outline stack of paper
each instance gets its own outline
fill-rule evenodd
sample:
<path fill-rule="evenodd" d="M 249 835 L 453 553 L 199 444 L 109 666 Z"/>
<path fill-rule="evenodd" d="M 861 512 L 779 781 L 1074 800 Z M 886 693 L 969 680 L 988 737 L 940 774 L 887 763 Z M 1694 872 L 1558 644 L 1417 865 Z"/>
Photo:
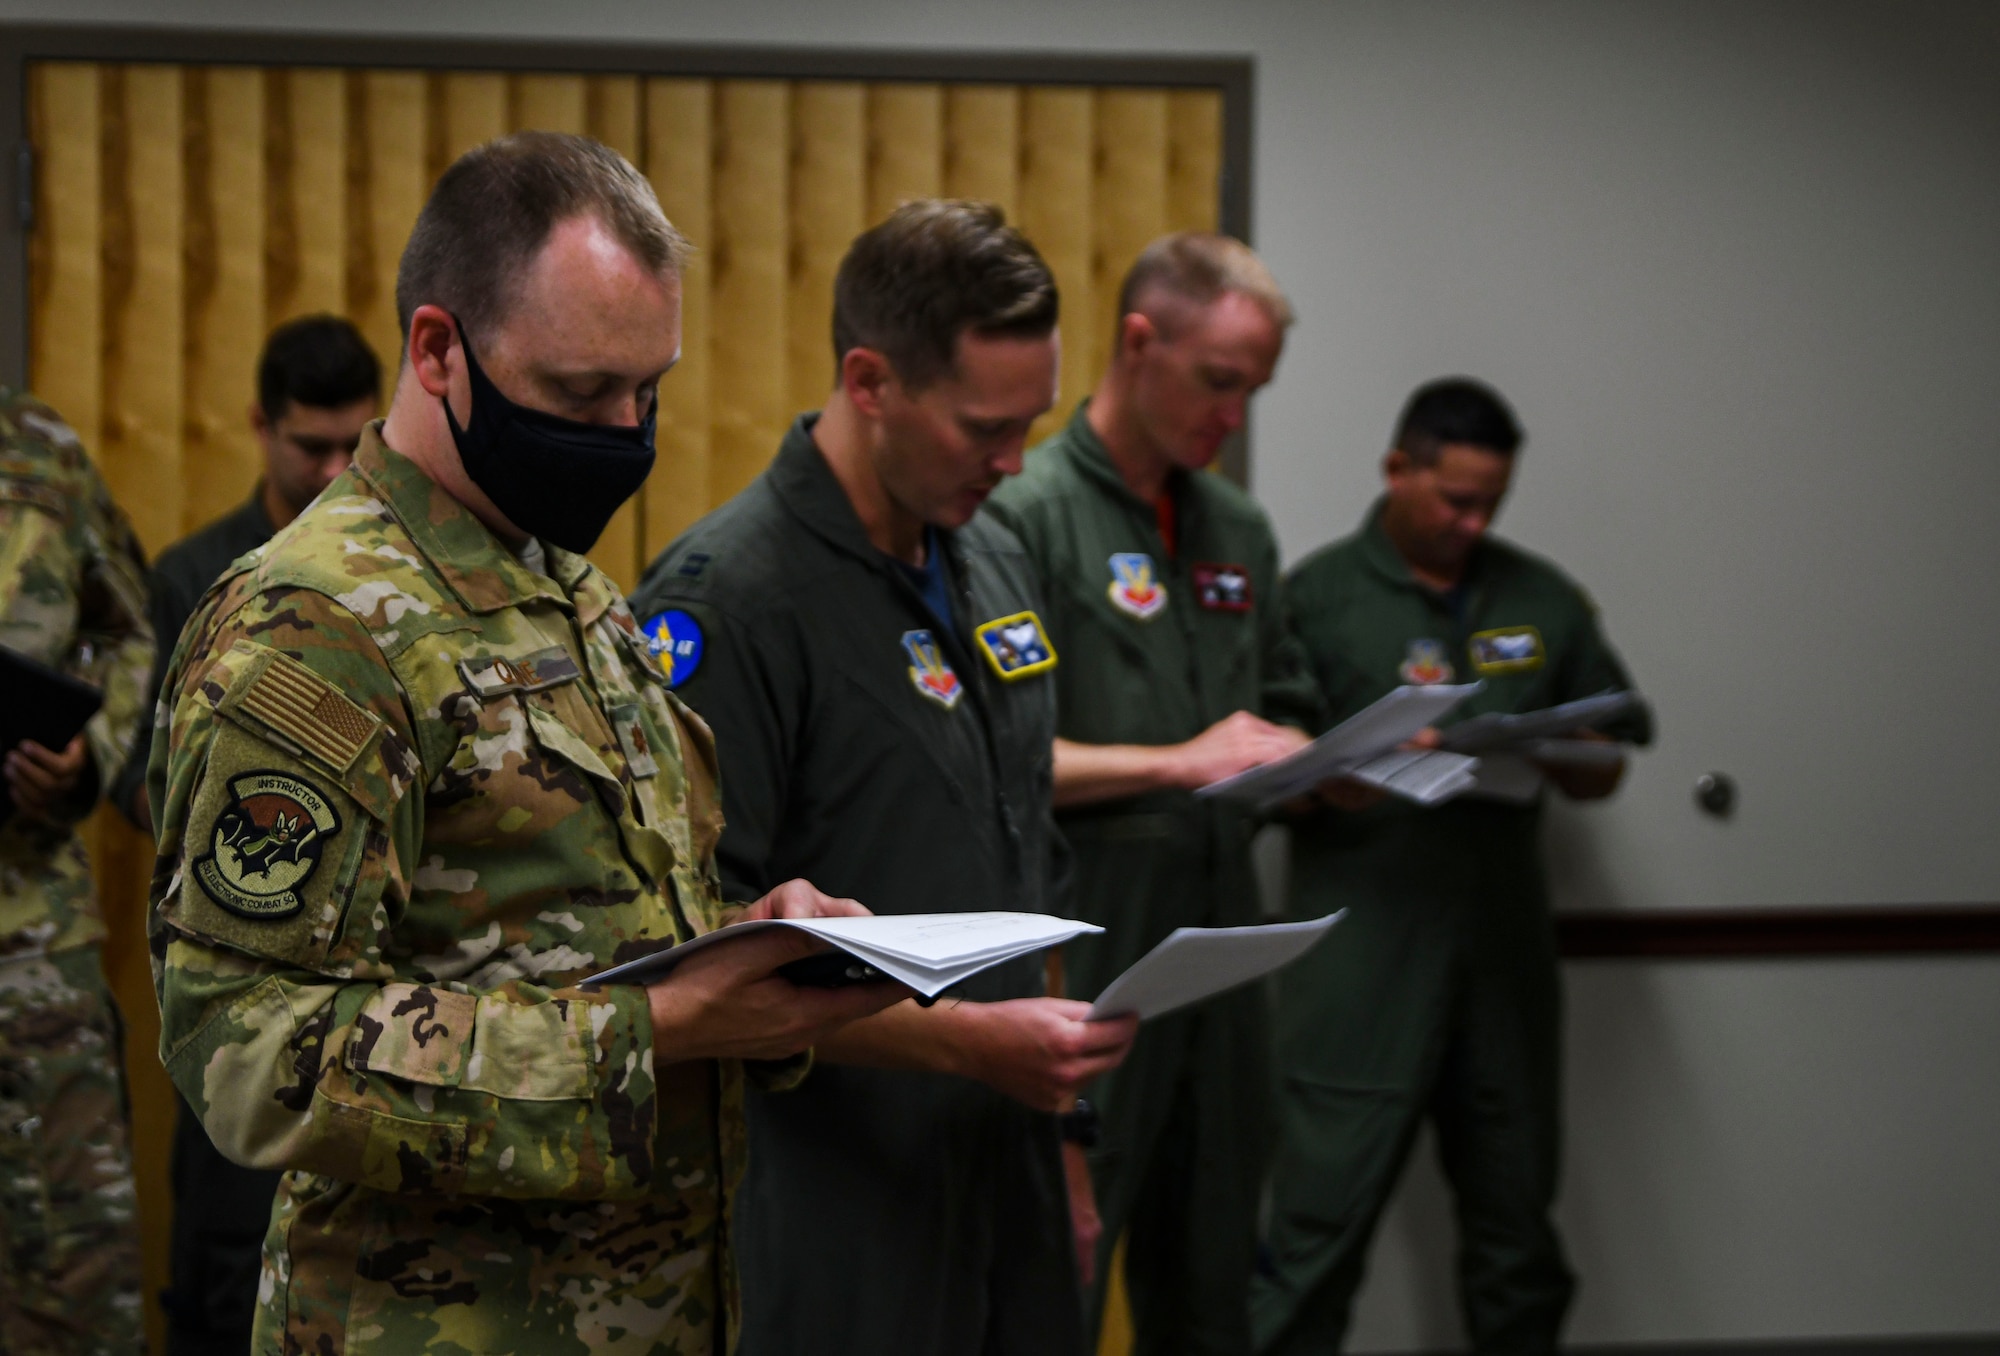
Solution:
<path fill-rule="evenodd" d="M 1217 929 L 1180 927 L 1104 989 L 1088 1014 L 1090 1021 L 1133 1013 L 1146 1020 L 1265 976 L 1302 955 L 1345 915 L 1345 909 L 1319 919 L 1300 923 L 1259 925 Z"/>
<path fill-rule="evenodd" d="M 1477 760 L 1462 752 L 1404 750 L 1400 746 L 1424 728 L 1433 725 L 1484 684 L 1401 686 L 1290 756 L 1199 788 L 1196 796 L 1216 796 L 1265 808 L 1302 794 L 1331 779 L 1353 777 L 1423 804 L 1434 804 L 1470 788 Z"/>
<path fill-rule="evenodd" d="M 862 916 L 752 921 L 730 925 L 667 950 L 602 971 L 581 982 L 584 988 L 613 984 L 643 985 L 658 980 L 692 953 L 724 940 L 775 927 L 802 931 L 860 959 L 927 998 L 985 969 L 1059 944 L 1078 935 L 1103 931 L 1095 925 L 1037 914 L 1005 912 L 972 912 L 943 914 Z"/>
<path fill-rule="evenodd" d="M 1541 764 L 1602 765 L 1625 757 L 1623 744 L 1560 737 L 1604 723 L 1639 707 L 1643 700 L 1630 691 L 1611 691 L 1547 708 L 1521 713 L 1489 713 L 1471 718 L 1444 732 L 1445 749 L 1479 756 L 1471 793 L 1486 798 L 1518 803 L 1531 803 L 1540 793 L 1544 782 Z"/>

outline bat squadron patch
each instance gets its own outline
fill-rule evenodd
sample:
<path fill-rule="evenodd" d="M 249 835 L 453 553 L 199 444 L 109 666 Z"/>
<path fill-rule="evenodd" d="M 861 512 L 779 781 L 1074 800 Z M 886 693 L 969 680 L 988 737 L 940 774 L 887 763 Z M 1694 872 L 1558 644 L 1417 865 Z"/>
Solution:
<path fill-rule="evenodd" d="M 194 874 L 206 893 L 221 907 L 240 916 L 264 921 L 295 916 L 305 905 L 299 891 L 318 867 L 325 847 L 342 826 L 329 798 L 300 778 L 275 771 L 251 771 L 230 779 L 231 803 L 215 821 L 209 852 L 194 863 Z"/>

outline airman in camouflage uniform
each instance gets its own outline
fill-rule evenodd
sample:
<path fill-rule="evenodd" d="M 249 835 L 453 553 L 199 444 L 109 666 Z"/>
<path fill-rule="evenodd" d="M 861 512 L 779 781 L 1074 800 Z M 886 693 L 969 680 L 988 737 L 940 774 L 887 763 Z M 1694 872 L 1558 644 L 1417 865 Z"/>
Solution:
<path fill-rule="evenodd" d="M 0 645 L 101 687 L 105 703 L 85 729 L 86 762 L 74 785 L 47 807 L 19 804 L 0 821 L 0 1349 L 17 1356 L 45 1353 L 129 1353 L 141 1347 L 141 1292 L 133 1188 L 123 1111 L 115 1016 L 98 961 L 104 933 L 83 844 L 75 829 L 129 753 L 151 662 L 151 631 L 145 619 L 144 564 L 136 539 L 73 432 L 47 407 L 24 395 L 0 390 Z"/>
<path fill-rule="evenodd" d="M 231 567 L 189 621 L 167 676 L 148 783 L 159 836 L 152 927 L 167 1069 L 221 1151 L 247 1166 L 285 1169 L 267 1237 L 254 1346 L 259 1353 L 646 1353 L 679 1356 L 722 1349 L 734 1328 L 735 1292 L 726 1239 L 728 1202 L 743 1168 L 743 1062 L 672 1015 L 712 972 L 691 959 L 660 987 L 577 988 L 589 974 L 723 923 L 713 850 L 722 824 L 709 731 L 671 695 L 616 587 L 580 555 L 543 540 L 530 503 L 503 511 L 479 489 L 465 448 L 496 423 L 581 499 L 596 440 L 631 439 L 678 341 L 676 254 L 639 255 L 630 221 L 676 241 L 638 173 L 595 143 L 536 132 L 469 153 L 440 182 L 406 253 L 398 296 L 445 294 L 403 311 L 407 350 L 387 422 L 369 426 L 350 469 L 265 547 Z M 454 312 L 463 312 L 497 379 L 548 402 L 539 372 L 582 360 L 613 395 L 589 400 L 559 445 L 535 439 L 553 417 L 495 395 Z M 510 298 L 411 271 L 420 239 L 455 231 L 453 259 L 477 259 L 516 289 Z M 809 997 L 768 975 L 797 948 L 754 970 L 765 1005 L 860 1016 L 902 995 Z M 486 213 L 520 228 L 498 246 L 462 233 Z M 798 1052 L 810 1032 L 748 1053 Z M 725 1001 L 714 1024 L 744 1023 Z"/>

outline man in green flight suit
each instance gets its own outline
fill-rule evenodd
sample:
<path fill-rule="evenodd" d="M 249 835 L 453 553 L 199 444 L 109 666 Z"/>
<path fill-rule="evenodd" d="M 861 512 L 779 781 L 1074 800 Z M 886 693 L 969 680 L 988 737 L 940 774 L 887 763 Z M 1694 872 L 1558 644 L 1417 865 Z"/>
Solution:
<path fill-rule="evenodd" d="M 1549 1215 L 1558 1182 L 1559 983 L 1539 840 L 1540 794 L 1525 804 L 1467 797 L 1430 809 L 1391 800 L 1358 815 L 1308 817 L 1293 826 L 1291 909 L 1300 918 L 1348 907 L 1339 947 L 1320 947 L 1279 977 L 1280 1130 L 1268 1247 L 1269 1270 L 1255 1285 L 1254 1320 L 1260 1353 L 1326 1353 L 1340 1350 L 1370 1235 L 1426 1115 L 1437 1128 L 1441 1161 L 1457 1199 L 1461 1301 L 1475 1351 L 1552 1352 L 1574 1283 Z M 1509 486 L 1522 433 L 1500 396 L 1473 380 L 1447 379 L 1419 388 L 1405 408 L 1384 465 L 1388 488 L 1358 533 L 1307 558 L 1289 576 L 1293 614 L 1328 703 L 1327 720 L 1343 720 L 1398 685 L 1484 681 L 1455 716 L 1527 711 L 1631 686 L 1584 593 L 1553 565 L 1487 533 Z M 1601 798 L 1616 789 L 1624 763 L 1547 765 L 1542 775 L 1570 798 Z M 1588 737 L 1646 742 L 1652 726 L 1643 711 Z"/>
<path fill-rule="evenodd" d="M 150 614 L 157 648 L 152 683 L 132 755 L 113 788 L 112 799 L 137 826 L 152 831 L 144 781 L 160 686 L 182 629 L 206 591 L 236 558 L 258 547 L 302 512 L 347 467 L 368 423 L 377 417 L 381 386 L 379 361 L 351 321 L 319 314 L 290 321 L 271 332 L 259 359 L 249 420 L 262 452 L 264 473 L 246 502 L 163 551 L 152 570 Z M 219 1153 L 184 1100 L 177 1101 L 171 1171 L 170 1283 L 161 1300 L 167 1321 L 167 1356 L 238 1356 L 249 1349 L 264 1237 L 278 1174 L 241 1167 Z"/>
<path fill-rule="evenodd" d="M 806 992 L 773 972 L 814 949 L 795 933 L 761 933 L 699 954 L 653 987 L 577 988 L 590 973 L 744 917 L 857 911 L 792 881 L 741 912 L 721 905 L 712 849 L 721 829 L 712 740 L 666 687 L 618 590 L 582 556 L 651 466 L 656 387 L 678 351 L 681 240 L 641 175 L 613 151 L 580 137 L 525 132 L 470 151 L 443 174 L 415 225 L 397 276 L 404 354 L 387 421 L 369 428 L 349 470 L 262 550 L 233 565 L 190 620 L 167 676 L 148 781 L 158 844 L 152 918 L 164 1064 L 220 1150 L 245 1166 L 285 1169 L 265 1246 L 256 1353 L 605 1352 L 684 1356 L 726 1349 L 737 1318 L 728 1215 L 744 1157 L 740 1105 L 750 1060 L 784 1059 L 902 993 L 895 985 Z"/>
<path fill-rule="evenodd" d="M 23 393 L 0 391 L 0 647 L 102 689 L 102 705 L 80 734 L 59 750 L 26 739 L 5 753 L 0 799 L 0 1350 L 18 1356 L 119 1356 L 143 1347 L 139 1246 L 115 1011 L 101 971 L 99 951 L 105 933 L 78 824 L 92 811 L 131 750 L 153 649 L 145 612 L 144 562 L 136 537 L 74 434 L 53 411 Z"/>
<path fill-rule="evenodd" d="M 1062 432 L 1028 456 L 1024 473 L 995 492 L 991 511 L 1018 534 L 1041 574 L 1058 665 L 1054 789 L 1060 825 L 1075 853 L 1077 915 L 1109 930 L 1069 946 L 1072 991 L 1087 1000 L 1176 927 L 1249 924 L 1259 917 L 1248 848 L 1256 824 L 1241 811 L 1191 795 L 1197 787 L 1296 750 L 1317 713 L 1317 694 L 1285 621 L 1276 545 L 1266 517 L 1242 490 L 1203 470 L 1243 421 L 1249 397 L 1272 377 L 1291 312 L 1267 270 L 1246 246 L 1222 236 L 1180 234 L 1153 244 L 1136 261 L 1122 288 L 1116 349 L 1100 385 Z M 1097 1085 L 1103 1136 L 1091 1162 L 1104 1229 L 1089 1331 L 1097 1330 L 1110 1251 L 1123 1232 L 1137 1352 L 1242 1353 L 1248 1351 L 1247 1294 L 1268 1117 L 1263 993 L 1251 987 L 1147 1024 L 1126 1064 Z"/>
<path fill-rule="evenodd" d="M 1050 801 L 1058 655 L 1042 625 L 1043 600 L 1021 545 L 977 510 L 996 483 L 1019 469 L 1028 429 L 1053 401 L 1058 368 L 1056 283 L 1034 248 L 987 203 L 917 200 L 855 240 L 836 277 L 833 325 L 837 384 L 821 413 L 801 416 L 760 480 L 675 541 L 648 572 L 633 601 L 670 681 L 717 731 L 727 820 L 719 851 L 725 898 L 752 898 L 785 876 L 804 875 L 881 913 L 1057 910 L 1062 859 Z M 1077 1270 L 1057 1118 L 1080 1087 L 1123 1057 L 1137 1023 L 1084 1021 L 1087 1005 L 1048 996 L 1039 957 L 976 975 L 930 1009 L 908 1002 L 850 1026 L 819 1047 L 816 1071 L 797 1091 L 751 1098 L 752 1156 L 739 1235 L 746 1297 L 745 1356 L 1057 1356 L 1084 1352 Z"/>

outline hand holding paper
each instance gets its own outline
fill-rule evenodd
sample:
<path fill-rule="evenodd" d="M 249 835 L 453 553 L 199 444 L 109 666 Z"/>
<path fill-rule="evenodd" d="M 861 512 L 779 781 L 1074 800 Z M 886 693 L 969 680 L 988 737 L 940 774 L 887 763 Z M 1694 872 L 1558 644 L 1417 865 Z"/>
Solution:
<path fill-rule="evenodd" d="M 1400 747 L 1425 728 L 1435 724 L 1482 685 L 1477 684 L 1398 687 L 1293 755 L 1203 787 L 1195 795 L 1216 796 L 1265 808 L 1304 793 L 1329 780 L 1349 776 L 1427 805 L 1446 799 L 1470 787 L 1474 759 L 1460 753 L 1404 749 Z"/>

